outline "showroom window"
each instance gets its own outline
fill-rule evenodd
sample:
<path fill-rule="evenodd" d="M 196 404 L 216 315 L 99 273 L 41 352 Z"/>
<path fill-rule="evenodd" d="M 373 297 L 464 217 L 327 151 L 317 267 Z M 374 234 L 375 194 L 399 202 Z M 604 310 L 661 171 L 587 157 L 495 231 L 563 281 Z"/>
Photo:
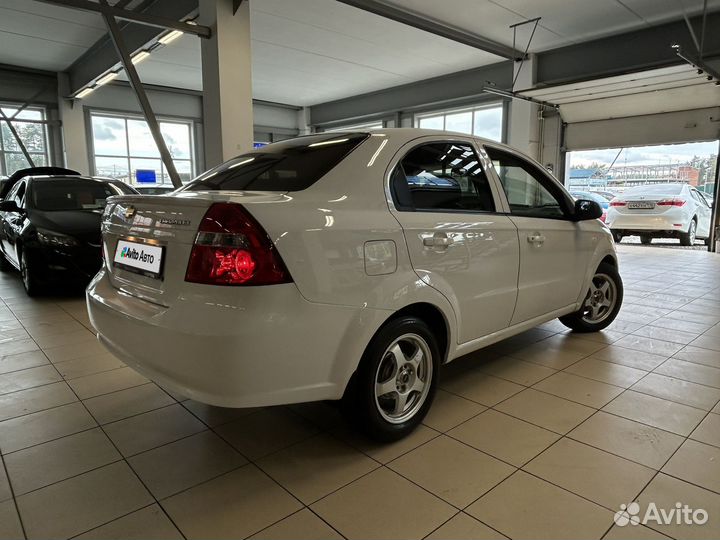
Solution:
<path fill-rule="evenodd" d="M 94 160 L 94 174 L 119 180 L 132 184 L 152 183 L 171 184 L 170 180 L 147 124 L 141 117 L 112 115 L 103 113 L 91 113 L 92 136 Z M 159 120 L 160 128 L 164 139 L 180 177 L 183 182 L 189 181 L 194 175 L 195 168 L 193 152 L 192 122 L 177 120 Z"/>
<path fill-rule="evenodd" d="M 416 116 L 416 127 L 465 133 L 501 142 L 503 127 L 503 105 L 493 105 L 467 109 L 429 113 Z"/>
<path fill-rule="evenodd" d="M 46 112 L 44 108 L 36 107 L 28 107 L 20 111 L 18 106 L 3 103 L 2 110 L 8 118 L 15 116 L 12 124 L 31 157 L 35 166 L 43 166 L 48 165 L 48 149 L 46 119 Z M 0 120 L 0 174 L 9 176 L 16 171 L 30 166 L 8 125 L 4 120 Z"/>

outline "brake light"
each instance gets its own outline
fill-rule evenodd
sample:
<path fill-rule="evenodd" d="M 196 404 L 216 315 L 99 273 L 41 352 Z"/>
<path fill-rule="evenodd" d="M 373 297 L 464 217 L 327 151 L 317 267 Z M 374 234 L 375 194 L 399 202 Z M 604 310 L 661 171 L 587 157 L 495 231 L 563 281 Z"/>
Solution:
<path fill-rule="evenodd" d="M 675 206 L 680 207 L 684 205 L 685 205 L 686 201 L 682 199 L 669 199 L 665 200 L 662 200 L 656 203 L 657 206 Z"/>
<path fill-rule="evenodd" d="M 627 205 L 627 202 L 625 201 L 612 201 L 611 203 L 610 201 L 610 206 L 615 207 L 622 207 Z"/>
<path fill-rule="evenodd" d="M 242 205 L 231 203 L 215 203 L 208 210 L 202 220 L 191 253 L 185 280 L 189 282 L 220 285 L 266 285 L 292 282 L 291 277 L 274 245 L 263 228 Z"/>

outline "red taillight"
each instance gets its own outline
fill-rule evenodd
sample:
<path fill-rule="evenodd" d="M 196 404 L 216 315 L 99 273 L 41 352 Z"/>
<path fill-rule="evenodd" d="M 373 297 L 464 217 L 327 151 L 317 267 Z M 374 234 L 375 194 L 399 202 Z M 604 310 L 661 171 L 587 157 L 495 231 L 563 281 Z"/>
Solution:
<path fill-rule="evenodd" d="M 615 207 L 622 207 L 627 205 L 627 202 L 623 201 L 612 201 L 610 204 L 610 206 Z"/>
<path fill-rule="evenodd" d="M 222 285 L 266 285 L 291 282 L 291 278 L 279 254 L 265 231 L 246 209 L 239 204 L 229 203 L 215 203 L 207 211 L 200 225 L 190 257 L 185 279 L 189 282 Z"/>
<path fill-rule="evenodd" d="M 666 200 L 662 200 L 657 202 L 656 205 L 659 206 L 675 206 L 679 207 L 683 206 L 686 202 L 685 200 L 681 199 L 668 199 Z"/>

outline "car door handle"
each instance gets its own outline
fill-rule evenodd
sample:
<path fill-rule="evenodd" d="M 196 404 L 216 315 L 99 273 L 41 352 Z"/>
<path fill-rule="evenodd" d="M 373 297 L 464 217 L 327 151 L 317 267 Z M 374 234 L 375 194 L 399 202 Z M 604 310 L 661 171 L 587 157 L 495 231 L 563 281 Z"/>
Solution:
<path fill-rule="evenodd" d="M 450 236 L 444 233 L 436 233 L 431 236 L 423 236 L 423 245 L 427 247 L 447 247 L 453 243 L 454 239 Z"/>
<path fill-rule="evenodd" d="M 542 235 L 538 234 L 528 235 L 527 239 L 529 243 L 540 244 L 544 243 L 546 239 L 546 237 Z"/>

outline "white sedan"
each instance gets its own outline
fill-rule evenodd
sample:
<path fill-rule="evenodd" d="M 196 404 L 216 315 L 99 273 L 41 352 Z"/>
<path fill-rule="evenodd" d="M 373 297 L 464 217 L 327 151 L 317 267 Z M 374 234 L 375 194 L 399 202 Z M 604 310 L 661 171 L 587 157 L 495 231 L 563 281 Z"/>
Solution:
<path fill-rule="evenodd" d="M 632 187 L 611 201 L 606 220 L 606 224 L 610 227 L 616 242 L 620 242 L 624 236 L 639 234 L 642 244 L 650 244 L 653 238 L 679 238 L 682 246 L 692 246 L 697 238 L 708 240 L 710 235 L 711 219 L 711 207 L 702 194 L 690 185 L 681 183 L 651 184 Z"/>
<path fill-rule="evenodd" d="M 87 289 L 89 315 L 102 343 L 126 363 L 166 387 L 198 401 L 220 406 L 247 407 L 336 399 L 369 434 L 381 440 L 398 439 L 419 424 L 432 402 L 440 365 L 557 317 L 573 330 L 593 333 L 611 324 L 621 306 L 623 291 L 610 232 L 598 221 L 602 211 L 594 201 L 574 200 L 542 166 L 504 145 L 460 134 L 416 129 L 390 129 L 385 131 L 317 134 L 272 144 L 213 168 L 171 195 L 112 197 L 102 222 L 104 266 Z"/>

